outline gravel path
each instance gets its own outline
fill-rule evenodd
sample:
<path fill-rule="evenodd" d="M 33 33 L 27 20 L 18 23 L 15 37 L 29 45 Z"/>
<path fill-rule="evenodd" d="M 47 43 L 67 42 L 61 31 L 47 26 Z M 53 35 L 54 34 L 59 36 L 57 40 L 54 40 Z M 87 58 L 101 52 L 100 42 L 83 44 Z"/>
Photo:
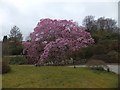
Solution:
<path fill-rule="evenodd" d="M 109 70 L 118 74 L 120 74 L 119 68 L 120 70 L 120 65 L 109 65 L 107 66 L 111 69 Z M 76 65 L 76 67 L 86 67 L 86 65 Z M 73 66 L 67 66 L 70 67 L 75 67 Z"/>
<path fill-rule="evenodd" d="M 120 74 L 119 68 L 120 70 L 120 65 L 109 65 L 107 66 L 111 69 L 110 70 L 118 74 Z"/>

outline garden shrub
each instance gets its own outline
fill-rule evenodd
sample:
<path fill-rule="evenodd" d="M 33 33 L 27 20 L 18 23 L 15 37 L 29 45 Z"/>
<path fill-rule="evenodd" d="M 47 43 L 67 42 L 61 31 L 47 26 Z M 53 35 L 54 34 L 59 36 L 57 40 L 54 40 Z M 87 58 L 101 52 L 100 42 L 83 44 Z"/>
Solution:
<path fill-rule="evenodd" d="M 94 33 L 92 33 L 92 36 L 96 44 L 97 42 L 98 44 L 99 38 L 100 40 L 100 35 L 98 35 Z"/>
<path fill-rule="evenodd" d="M 93 46 L 93 53 L 98 55 L 102 54 L 106 54 L 108 51 L 108 50 L 104 44 L 97 44 Z"/>
<path fill-rule="evenodd" d="M 13 56 L 15 57 L 10 57 L 9 65 L 10 64 L 16 64 L 20 65 L 23 64 L 27 64 L 27 59 L 23 56 Z"/>
<path fill-rule="evenodd" d="M 99 70 L 104 71 L 102 70 L 108 69 L 108 67 L 104 61 L 100 60 L 90 60 L 86 63 L 87 67 L 88 67 L 95 70 Z"/>
<path fill-rule="evenodd" d="M 108 53 L 107 54 L 109 61 L 107 62 L 109 62 L 112 63 L 110 62 L 114 63 L 118 63 L 118 57 L 119 53 L 113 50 L 114 51 L 111 51 Z"/>
<path fill-rule="evenodd" d="M 103 49 L 104 52 L 106 50 L 107 53 L 110 51 L 114 50 L 116 51 L 119 52 L 119 49 L 118 49 L 119 48 L 119 41 L 118 40 L 103 40 L 98 43 L 101 44 L 104 48 L 100 48 Z M 105 48 L 105 49 L 104 48 Z"/>
<path fill-rule="evenodd" d="M 96 55 L 96 54 L 91 57 L 91 59 L 103 60 L 104 62 L 109 63 L 120 63 L 119 59 L 118 58 L 119 54 L 120 56 L 120 53 L 119 53 L 114 50 L 111 51 L 106 54 L 102 54 Z"/>
<path fill-rule="evenodd" d="M 80 50 L 81 54 L 80 52 L 79 57 L 82 56 L 81 60 L 82 59 L 87 59 L 93 56 L 93 47 L 91 46 L 83 48 Z"/>
<path fill-rule="evenodd" d="M 9 54 L 12 55 L 20 55 L 22 53 L 23 49 L 23 47 L 21 43 L 19 42 L 9 42 L 8 44 L 9 46 L 8 51 L 9 49 Z"/>
<path fill-rule="evenodd" d="M 2 74 L 7 73 L 11 70 L 11 69 L 8 62 L 4 60 L 2 62 Z"/>
<path fill-rule="evenodd" d="M 70 57 L 72 57 L 74 60 L 75 64 L 85 64 L 87 60 L 88 59 L 92 57 L 93 55 L 93 47 L 91 46 L 87 46 L 89 47 L 82 48 L 79 50 L 73 53 L 72 53 Z M 71 64 L 73 64 L 72 62 Z"/>
<path fill-rule="evenodd" d="M 107 63 L 108 63 L 109 58 L 108 60 L 109 57 L 105 54 L 102 54 L 96 55 L 96 54 L 92 56 L 91 59 L 98 60 L 102 60 Z"/>
<path fill-rule="evenodd" d="M 113 33 L 108 33 L 102 36 L 101 40 L 120 40 L 120 34 L 118 33 L 117 33 L 111 32 Z"/>

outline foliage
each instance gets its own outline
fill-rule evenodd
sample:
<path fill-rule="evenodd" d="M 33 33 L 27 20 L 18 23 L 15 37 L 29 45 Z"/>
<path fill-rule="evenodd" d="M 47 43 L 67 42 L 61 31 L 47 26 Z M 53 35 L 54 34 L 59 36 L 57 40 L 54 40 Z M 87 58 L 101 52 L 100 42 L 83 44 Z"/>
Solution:
<path fill-rule="evenodd" d="M 102 60 L 107 63 L 118 63 L 119 61 L 118 56 L 119 58 L 120 53 L 119 53 L 114 50 L 112 51 L 107 52 L 109 53 L 103 54 L 95 54 L 91 57 L 89 58 L 94 59 L 98 59 Z"/>
<path fill-rule="evenodd" d="M 92 32 L 96 31 L 100 31 L 113 32 L 118 32 L 119 28 L 117 27 L 117 23 L 114 19 L 102 17 L 100 17 L 96 20 L 94 19 L 95 17 L 91 15 L 89 15 L 85 17 L 83 21 L 83 25 L 86 27 L 87 31 Z"/>
<path fill-rule="evenodd" d="M 8 55 L 18 55 L 22 54 L 23 48 L 23 44 L 22 46 L 21 42 L 5 42 L 3 43 L 2 44 L 2 54 L 3 56 Z"/>
<path fill-rule="evenodd" d="M 87 68 L 81 67 L 75 69 L 71 67 L 67 67 L 59 66 L 56 67 L 52 66 L 34 67 L 30 65 L 11 65 L 12 70 L 11 73 L 7 73 L 7 74 L 2 76 L 2 87 L 5 88 L 117 88 L 118 82 L 118 78 L 117 74 L 110 72 L 104 72 L 98 71 L 94 72 L 93 70 Z"/>
<path fill-rule="evenodd" d="M 87 46 L 89 47 L 82 48 L 79 50 L 73 53 L 72 53 L 71 57 L 74 59 L 75 64 L 85 64 L 87 60 L 88 59 L 92 57 L 94 53 L 93 52 L 93 47 L 91 46 Z"/>
<path fill-rule="evenodd" d="M 22 39 L 22 33 L 21 33 L 19 28 L 16 26 L 14 26 L 11 30 L 9 36 L 9 38 L 6 36 L 3 37 L 2 48 L 3 57 L 5 55 L 20 55 L 21 54 L 23 50 Z"/>
<path fill-rule="evenodd" d="M 5 61 L 5 58 L 3 58 L 2 63 L 2 74 L 7 73 L 11 70 L 11 69 L 6 59 Z"/>
<path fill-rule="evenodd" d="M 117 25 L 115 24 L 118 23 L 114 20 L 110 18 L 101 17 L 99 18 L 98 18 L 97 22 L 97 26 L 99 30 L 107 30 L 109 32 L 114 31 L 112 30 L 116 29 Z"/>
<path fill-rule="evenodd" d="M 107 55 L 105 54 L 99 54 L 101 55 L 97 54 L 94 54 L 91 58 L 91 59 L 98 60 L 102 60 L 107 63 L 108 63 L 108 59 L 109 60 Z"/>
<path fill-rule="evenodd" d="M 62 61 L 61 60 L 69 58 L 70 54 L 78 50 L 83 47 L 88 47 L 86 46 L 90 45 L 94 43 L 94 41 L 91 36 L 90 33 L 85 31 L 85 28 L 82 27 L 77 25 L 76 22 L 74 22 L 70 20 L 69 21 L 65 20 L 59 20 L 45 19 L 41 19 L 34 30 L 30 35 L 31 40 L 32 41 L 23 43 L 25 47 L 24 51 L 25 55 L 26 53 L 30 59 L 31 60 L 33 60 L 32 63 L 36 63 L 40 64 L 45 62 L 47 61 L 51 61 L 51 59 L 54 63 L 58 63 Z"/>
<path fill-rule="evenodd" d="M 95 43 L 98 43 L 101 37 L 102 36 L 96 33 L 91 33 L 91 34 L 93 38 Z"/>
<path fill-rule="evenodd" d="M 92 32 L 90 31 L 95 31 L 96 29 L 96 23 L 95 25 L 96 21 L 94 19 L 95 17 L 90 15 L 88 16 L 86 16 L 83 21 L 83 25 L 86 27 L 87 31 Z"/>
<path fill-rule="evenodd" d="M 95 54 L 99 55 L 104 54 L 108 52 L 107 50 L 109 50 L 104 46 L 106 45 L 98 44 L 96 45 L 94 45 L 93 50 L 94 54 Z"/>
<path fill-rule="evenodd" d="M 8 42 L 9 46 L 9 51 L 10 55 L 20 55 L 21 54 L 23 50 L 22 43 L 21 44 L 22 38 L 23 40 L 22 34 L 20 30 L 17 26 L 15 26 L 11 29 L 9 37 L 9 44 Z"/>
<path fill-rule="evenodd" d="M 8 43 L 9 45 L 9 51 L 10 55 L 21 55 L 23 50 L 23 44 L 22 46 L 21 42 L 10 42 Z"/>
<path fill-rule="evenodd" d="M 93 48 L 94 47 L 90 46 L 86 48 L 83 48 L 81 51 L 83 50 L 84 55 L 83 53 L 85 59 L 88 59 L 93 56 Z"/>
<path fill-rule="evenodd" d="M 25 57 L 23 56 L 13 56 L 8 58 L 10 59 L 9 64 L 16 64 L 20 65 L 23 64 L 27 64 L 27 61 Z"/>
<path fill-rule="evenodd" d="M 117 52 L 113 50 L 114 51 L 111 51 L 108 53 L 107 54 L 109 61 L 109 62 L 113 62 L 117 63 L 120 62 L 119 60 L 118 62 L 118 57 L 120 54 Z"/>
<path fill-rule="evenodd" d="M 119 33 L 115 33 L 113 32 L 111 33 L 105 33 L 101 38 L 101 40 L 107 40 L 105 39 L 110 40 L 120 40 L 120 34 Z"/>
<path fill-rule="evenodd" d="M 99 40 L 99 42 L 92 46 L 92 50 L 90 52 L 94 54 L 89 58 L 95 59 L 99 59 L 105 61 L 107 63 L 118 63 L 118 57 L 120 53 L 119 48 L 120 45 L 119 44 L 118 40 L 116 39 L 117 40 L 113 39 L 114 40 L 110 39 L 112 40 L 108 39 L 102 39 L 104 40 Z M 112 54 L 110 54 L 111 51 Z M 108 54 L 109 52 L 109 56 Z"/>
<path fill-rule="evenodd" d="M 21 42 L 23 38 L 22 37 L 22 33 L 21 33 L 19 28 L 17 26 L 13 26 L 10 32 L 9 39 L 12 41 L 17 42 L 15 41 Z"/>
<path fill-rule="evenodd" d="M 89 60 L 86 64 L 88 67 L 96 70 L 104 70 L 106 68 L 107 70 L 108 67 L 106 63 L 104 61 L 100 60 Z"/>
<path fill-rule="evenodd" d="M 101 59 L 108 63 L 117 62 L 118 57 L 116 56 L 120 54 L 120 34 L 119 32 L 120 28 L 117 27 L 116 22 L 115 20 L 110 18 L 100 17 L 99 18 L 95 20 L 95 17 L 89 15 L 84 18 L 83 23 L 84 27 L 79 26 L 76 21 L 75 23 L 71 20 L 59 20 L 45 19 L 41 19 L 39 23 L 37 25 L 34 30 L 26 39 L 27 41 L 23 43 L 24 47 L 24 53 L 29 61 L 28 62 L 29 64 L 33 64 L 38 63 L 38 64 L 47 63 L 53 63 L 57 65 L 61 64 L 62 63 L 67 64 L 70 62 L 70 58 L 73 58 L 76 63 L 81 62 L 83 61 L 81 60 L 87 60 L 91 58 L 100 59 Z M 13 26 L 10 32 L 9 37 L 4 35 L 3 39 L 2 48 L 2 55 L 18 55 L 22 54 L 23 48 L 23 47 L 21 43 L 22 39 L 22 34 L 20 30 L 17 26 Z M 89 45 L 93 44 L 94 41 L 95 45 L 89 47 Z"/>
<path fill-rule="evenodd" d="M 4 42 L 4 44 L 2 41 L 2 56 L 9 55 L 9 46 L 8 42 Z"/>

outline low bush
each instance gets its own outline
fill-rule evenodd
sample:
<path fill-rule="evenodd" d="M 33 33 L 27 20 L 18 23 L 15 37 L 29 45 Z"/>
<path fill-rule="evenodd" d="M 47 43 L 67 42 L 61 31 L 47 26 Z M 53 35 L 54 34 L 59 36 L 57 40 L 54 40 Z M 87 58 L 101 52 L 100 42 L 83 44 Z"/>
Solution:
<path fill-rule="evenodd" d="M 23 64 L 27 64 L 27 59 L 23 56 L 16 56 L 12 57 L 8 57 L 10 58 L 9 64 L 16 64 L 20 65 Z"/>
<path fill-rule="evenodd" d="M 119 61 L 118 62 L 118 57 L 119 53 L 113 50 L 114 51 L 111 51 L 108 53 L 107 54 L 109 61 L 108 60 L 109 63 L 113 62 L 114 63 L 118 63 Z"/>
<path fill-rule="evenodd" d="M 108 59 L 108 56 L 104 54 L 95 55 L 97 54 L 94 55 L 90 58 L 96 60 L 101 60 L 107 63 Z"/>
<path fill-rule="evenodd" d="M 91 59 L 97 60 L 95 59 L 99 60 L 102 60 L 107 63 L 120 63 L 119 58 L 120 53 L 119 53 L 114 50 L 111 51 L 106 54 L 102 54 L 96 55 L 96 54 L 91 57 Z"/>
<path fill-rule="evenodd" d="M 104 71 L 102 70 L 108 69 L 108 67 L 104 61 L 100 60 L 90 60 L 86 63 L 87 67 L 88 67 L 95 70 L 99 70 Z"/>
<path fill-rule="evenodd" d="M 2 74 L 7 73 L 11 70 L 11 69 L 8 62 L 4 60 L 2 62 Z"/>
<path fill-rule="evenodd" d="M 93 46 L 93 50 L 92 48 L 94 54 L 98 55 L 102 54 L 106 54 L 108 51 L 108 50 L 104 44 L 97 44 Z"/>

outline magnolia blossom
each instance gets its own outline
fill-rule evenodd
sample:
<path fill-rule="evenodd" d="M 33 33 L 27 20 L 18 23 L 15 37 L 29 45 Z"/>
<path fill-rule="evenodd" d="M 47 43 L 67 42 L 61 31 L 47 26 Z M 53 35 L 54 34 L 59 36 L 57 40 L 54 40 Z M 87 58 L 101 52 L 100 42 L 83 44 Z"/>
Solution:
<path fill-rule="evenodd" d="M 94 43 L 94 41 L 91 36 L 89 32 L 85 31 L 85 28 L 81 26 L 77 26 L 79 25 L 77 23 L 72 21 L 73 20 L 53 20 L 48 18 L 46 19 L 41 19 L 38 23 L 34 30 L 35 31 L 30 34 L 31 41 L 29 42 L 25 42 L 24 44 L 25 48 L 24 51 L 26 51 L 28 56 L 31 63 L 43 63 L 47 61 L 55 59 L 54 63 L 56 60 L 60 61 L 61 59 L 65 59 L 68 53 L 69 52 L 73 52 L 79 50 L 81 49 L 79 48 L 86 47 Z"/>

